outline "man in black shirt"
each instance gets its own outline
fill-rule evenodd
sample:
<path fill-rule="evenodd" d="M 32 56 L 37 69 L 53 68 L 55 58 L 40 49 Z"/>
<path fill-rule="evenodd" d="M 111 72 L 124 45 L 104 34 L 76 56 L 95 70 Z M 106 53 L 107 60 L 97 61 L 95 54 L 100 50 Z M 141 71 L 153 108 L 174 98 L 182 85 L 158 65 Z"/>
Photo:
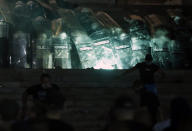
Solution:
<path fill-rule="evenodd" d="M 158 66 L 152 62 L 153 60 L 152 56 L 149 54 L 147 54 L 145 58 L 145 61 L 137 64 L 132 68 L 127 70 L 124 74 L 138 70 L 139 70 L 140 78 L 140 82 L 138 83 L 142 84 L 142 87 L 146 90 L 144 91 L 150 92 L 156 95 L 157 95 L 157 90 L 155 84 L 154 76 L 156 73 L 161 74 L 159 75 L 163 78 L 165 75 L 162 69 Z"/>
<path fill-rule="evenodd" d="M 157 89 L 156 89 L 154 77 L 155 73 L 159 72 L 160 74 L 161 72 L 162 76 L 164 75 L 162 70 L 159 68 L 160 67 L 152 63 L 152 59 L 153 60 L 151 55 L 146 55 L 145 62 L 140 63 L 136 64 L 136 66 L 134 68 L 138 69 L 140 74 L 140 78 L 141 84 L 142 84 L 144 89 L 149 92 L 153 93 L 157 95 Z"/>
<path fill-rule="evenodd" d="M 44 105 L 46 108 L 46 112 L 44 112 L 44 116 L 42 117 L 38 117 L 31 119 L 25 120 L 17 123 L 13 125 L 14 130 L 12 131 L 59 131 L 57 130 L 66 131 L 74 131 L 74 127 L 71 125 L 62 120 L 62 112 L 64 107 L 65 99 L 63 95 L 63 94 L 56 92 L 58 93 L 51 93 L 51 99 L 48 98 L 48 101 L 43 101 L 45 100 L 44 98 L 42 102 L 43 102 L 47 103 Z M 40 101 L 42 100 L 40 100 L 35 97 L 35 101 L 36 99 L 38 100 L 34 102 Z M 39 104 L 38 107 L 39 109 Z"/>
<path fill-rule="evenodd" d="M 46 106 L 52 101 L 53 97 L 58 96 L 55 94 L 60 94 L 60 88 L 56 85 L 51 83 L 51 79 L 49 75 L 47 74 L 42 74 L 40 78 L 40 82 L 42 82 L 38 85 L 33 86 L 27 89 L 23 94 L 22 103 L 23 101 L 23 117 L 25 117 L 27 109 L 27 103 L 30 96 L 32 96 L 32 100 L 34 105 L 35 113 L 37 113 L 36 115 L 40 116 L 46 113 Z"/>
<path fill-rule="evenodd" d="M 141 63 L 136 64 L 134 67 L 126 71 L 125 73 L 131 72 L 137 70 L 139 70 L 140 77 L 140 81 L 136 84 L 143 87 L 140 90 L 140 102 L 141 106 L 146 106 L 148 108 L 152 115 L 154 123 L 156 120 L 156 115 L 158 108 L 159 104 L 160 104 L 157 93 L 157 89 L 155 83 L 154 77 L 155 73 L 156 73 L 160 74 L 162 78 L 163 78 L 165 74 L 164 73 L 159 67 L 152 62 L 153 60 L 152 56 L 149 54 L 147 54 L 145 58 L 145 61 Z"/>

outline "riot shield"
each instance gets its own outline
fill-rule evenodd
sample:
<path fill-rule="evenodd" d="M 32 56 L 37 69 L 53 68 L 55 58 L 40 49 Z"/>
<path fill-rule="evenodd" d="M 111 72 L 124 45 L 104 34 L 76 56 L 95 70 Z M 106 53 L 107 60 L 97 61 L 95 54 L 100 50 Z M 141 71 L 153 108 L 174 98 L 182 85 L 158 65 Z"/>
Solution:
<path fill-rule="evenodd" d="M 29 55 L 28 49 L 27 49 L 30 44 L 30 35 L 29 33 L 25 33 L 21 31 L 17 31 L 19 32 L 14 33 L 12 42 L 11 43 L 11 63 L 12 67 L 19 68 L 29 68 L 29 65 L 27 61 L 27 55 Z"/>

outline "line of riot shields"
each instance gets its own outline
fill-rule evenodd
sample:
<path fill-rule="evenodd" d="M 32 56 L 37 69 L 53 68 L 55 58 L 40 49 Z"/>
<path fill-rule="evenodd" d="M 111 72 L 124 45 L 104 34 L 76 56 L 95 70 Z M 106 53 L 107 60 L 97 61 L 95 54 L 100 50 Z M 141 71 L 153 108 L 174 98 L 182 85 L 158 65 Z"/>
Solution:
<path fill-rule="evenodd" d="M 178 18 L 170 17 L 177 28 L 172 28 L 175 30 L 171 30 L 162 26 L 155 25 L 154 23 L 158 23 L 158 18 L 154 15 L 145 16 L 140 19 L 131 18 L 134 16 L 123 18 L 122 19 L 126 28 L 122 28 L 111 16 L 104 12 L 95 13 L 90 8 L 79 8 L 74 10 L 64 9 L 59 9 L 58 12 L 52 15 L 51 19 L 44 9 L 39 4 L 32 1 L 25 3 L 18 1 L 15 5 L 14 11 L 11 15 L 11 21 L 8 21 L 2 10 L 0 16 L 0 67 L 46 69 L 85 69 L 89 68 L 100 69 L 126 69 L 131 67 L 144 60 L 146 54 L 152 54 L 155 63 L 164 68 L 174 69 L 177 68 L 185 68 L 190 66 L 191 62 L 191 33 L 189 29 L 183 27 L 183 23 L 178 22 Z M 158 25 L 163 25 L 160 21 Z M 182 25 L 183 28 L 178 28 Z"/>

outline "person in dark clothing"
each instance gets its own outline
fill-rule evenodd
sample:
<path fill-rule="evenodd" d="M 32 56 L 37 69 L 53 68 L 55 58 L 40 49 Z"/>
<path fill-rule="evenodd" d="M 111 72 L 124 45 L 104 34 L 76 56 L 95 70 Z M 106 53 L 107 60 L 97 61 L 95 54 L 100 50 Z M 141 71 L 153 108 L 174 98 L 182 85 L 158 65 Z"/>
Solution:
<path fill-rule="evenodd" d="M 170 127 L 167 128 L 163 131 L 186 131 L 190 130 L 191 131 L 192 129 L 192 124 L 191 126 L 192 120 L 192 110 L 191 106 L 185 98 L 181 97 L 176 97 L 178 98 L 175 98 L 171 101 L 170 106 L 170 117 L 171 123 Z"/>
<path fill-rule="evenodd" d="M 74 131 L 74 127 L 62 120 L 62 112 L 64 107 L 65 99 L 64 95 L 61 93 L 56 92 L 58 93 L 53 93 L 51 99 L 46 104 L 45 109 L 46 107 L 46 112 L 44 112 L 44 117 L 37 117 L 33 119 L 30 119 L 22 121 L 19 123 L 15 124 L 15 127 L 13 131 L 56 131 L 60 130 L 65 131 Z"/>
<path fill-rule="evenodd" d="M 43 113 L 46 113 L 46 107 L 53 98 L 53 96 L 55 96 L 60 93 L 60 88 L 56 85 L 51 83 L 51 79 L 49 75 L 47 74 L 42 74 L 40 78 L 41 83 L 38 85 L 33 86 L 27 89 L 23 94 L 22 103 L 23 101 L 23 116 L 21 117 L 25 117 L 27 109 L 27 103 L 30 96 L 32 96 L 32 101 L 34 105 L 34 108 L 36 115 L 40 116 L 42 115 L 46 115 Z"/>
<path fill-rule="evenodd" d="M 137 64 L 132 68 L 126 71 L 125 73 L 126 73 L 134 71 L 139 70 L 140 78 L 139 82 L 138 80 L 136 85 L 141 87 L 139 93 L 140 91 L 140 104 L 142 107 L 145 106 L 147 107 L 151 114 L 153 118 L 154 124 L 157 120 L 156 119 L 156 113 L 157 115 L 158 108 L 160 104 L 158 97 L 157 90 L 155 83 L 155 79 L 154 77 L 155 73 L 156 73 L 160 74 L 162 78 L 163 78 L 165 74 L 164 73 L 159 67 L 152 62 L 153 60 L 152 56 L 149 54 L 147 54 L 145 58 L 145 61 Z"/>

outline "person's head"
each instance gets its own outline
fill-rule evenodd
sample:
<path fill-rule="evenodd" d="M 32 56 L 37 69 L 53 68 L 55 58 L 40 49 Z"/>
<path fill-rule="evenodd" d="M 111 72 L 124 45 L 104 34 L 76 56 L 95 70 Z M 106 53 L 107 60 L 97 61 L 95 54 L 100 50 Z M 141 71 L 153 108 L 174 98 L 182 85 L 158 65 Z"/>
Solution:
<path fill-rule="evenodd" d="M 20 107 L 19 109 L 19 105 L 15 100 L 7 99 L 2 99 L 0 102 L 0 112 L 1 120 L 4 121 L 12 121 L 17 119 L 19 111 Z"/>
<path fill-rule="evenodd" d="M 44 73 L 40 76 L 40 80 L 42 84 L 50 84 L 51 78 L 49 74 L 45 73 Z"/>
<path fill-rule="evenodd" d="M 148 62 L 152 62 L 153 60 L 152 55 L 151 54 L 147 54 L 145 57 L 145 61 Z"/>

